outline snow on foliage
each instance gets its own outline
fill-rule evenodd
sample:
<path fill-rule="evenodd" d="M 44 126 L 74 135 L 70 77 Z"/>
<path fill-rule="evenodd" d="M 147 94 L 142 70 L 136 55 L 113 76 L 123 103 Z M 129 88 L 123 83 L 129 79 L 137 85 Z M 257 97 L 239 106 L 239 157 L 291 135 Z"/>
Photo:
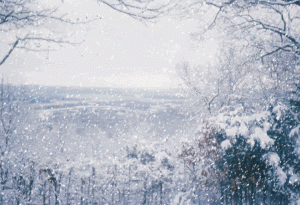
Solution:
<path fill-rule="evenodd" d="M 276 116 L 276 120 L 282 119 L 281 118 L 284 112 L 286 112 L 288 110 L 287 106 L 281 103 L 279 103 L 273 108 L 272 112 L 275 113 Z"/>
<path fill-rule="evenodd" d="M 280 168 L 280 158 L 278 154 L 273 152 L 270 152 L 263 156 L 265 159 L 267 164 L 271 166 L 272 166 L 275 171 L 275 175 L 276 179 L 277 180 L 279 185 L 282 186 L 286 183 L 288 177 L 286 172 L 285 174 L 285 172 L 281 166 Z M 291 178 L 289 178 L 291 184 L 291 179 L 293 182 L 293 179 Z"/>
<path fill-rule="evenodd" d="M 256 127 L 254 130 L 254 131 L 249 137 L 248 143 L 252 145 L 250 146 L 253 147 L 255 143 L 255 140 L 259 142 L 262 149 L 268 148 L 274 144 L 274 140 L 269 137 L 266 132 L 259 127 Z"/>
<path fill-rule="evenodd" d="M 289 183 L 292 184 L 299 183 L 300 181 L 300 175 L 298 174 L 293 174 L 289 179 Z"/>
<path fill-rule="evenodd" d="M 278 166 L 280 162 L 280 158 L 277 153 L 271 152 L 269 152 L 266 157 L 266 154 L 264 157 L 269 165 L 276 167 L 278 167 Z"/>
<path fill-rule="evenodd" d="M 225 150 L 232 147 L 232 144 L 231 144 L 229 139 L 227 139 L 221 142 L 221 147 L 224 151 Z"/>
<path fill-rule="evenodd" d="M 266 149 L 273 145 L 274 141 L 273 139 L 269 137 L 267 133 L 271 126 L 267 121 L 270 114 L 270 112 L 266 111 L 257 113 L 251 112 L 248 114 L 244 107 L 240 105 L 236 108 L 231 108 L 225 109 L 218 115 L 212 119 L 218 126 L 220 130 L 226 134 L 226 136 L 232 139 L 236 138 L 237 136 L 241 136 L 248 139 L 247 141 L 253 148 L 255 141 L 259 142 L 262 149 Z"/>
<path fill-rule="evenodd" d="M 278 178 L 279 185 L 283 186 L 285 183 L 287 179 L 287 175 L 286 174 L 281 167 L 278 167 L 276 170 L 277 180 Z"/>
<path fill-rule="evenodd" d="M 299 134 L 300 125 L 297 126 L 291 130 L 289 136 L 292 137 L 296 135 L 300 135 Z"/>

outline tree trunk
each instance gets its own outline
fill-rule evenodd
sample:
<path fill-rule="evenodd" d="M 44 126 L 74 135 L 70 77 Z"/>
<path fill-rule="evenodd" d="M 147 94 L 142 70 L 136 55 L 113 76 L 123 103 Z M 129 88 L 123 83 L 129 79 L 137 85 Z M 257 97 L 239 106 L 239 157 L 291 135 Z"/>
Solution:
<path fill-rule="evenodd" d="M 50 205 L 51 203 L 51 187 L 49 183 L 48 196 L 48 204 Z"/>
<path fill-rule="evenodd" d="M 44 182 L 43 189 L 42 197 L 43 201 L 43 205 L 46 205 L 46 182 Z"/>
<path fill-rule="evenodd" d="M 160 205 L 162 205 L 162 194 L 163 182 L 160 181 L 159 184 L 160 200 Z"/>
<path fill-rule="evenodd" d="M 95 167 L 92 167 L 92 205 L 94 205 L 95 197 L 95 175 L 96 175 L 95 171 Z"/>
<path fill-rule="evenodd" d="M 147 178 L 145 178 L 144 183 L 144 193 L 142 203 L 144 205 L 146 205 L 147 201 Z"/>
<path fill-rule="evenodd" d="M 220 185 L 221 198 L 220 203 L 221 201 L 221 205 L 225 205 L 225 198 L 222 182 Z"/>
<path fill-rule="evenodd" d="M 62 176 L 62 172 L 59 177 L 58 181 L 56 180 L 54 181 L 55 195 L 55 205 L 59 205 L 59 199 L 60 189 L 60 185 Z"/>
<path fill-rule="evenodd" d="M 250 183 L 251 188 L 250 188 L 249 192 L 250 190 L 250 205 L 253 205 L 253 195 L 254 187 L 253 183 Z"/>
<path fill-rule="evenodd" d="M 69 200 L 70 192 L 70 183 L 72 170 L 71 168 L 69 172 L 68 184 L 66 192 L 66 204 L 69 205 L 70 204 Z"/>
<path fill-rule="evenodd" d="M 85 180 L 81 179 L 81 194 L 80 205 L 84 205 L 84 196 L 83 198 L 84 192 L 84 181 Z"/>

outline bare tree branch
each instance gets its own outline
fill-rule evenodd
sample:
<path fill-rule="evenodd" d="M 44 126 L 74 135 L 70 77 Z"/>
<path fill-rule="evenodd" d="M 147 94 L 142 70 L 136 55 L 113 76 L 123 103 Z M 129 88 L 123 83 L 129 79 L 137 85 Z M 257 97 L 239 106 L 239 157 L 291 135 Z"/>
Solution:
<path fill-rule="evenodd" d="M 137 0 L 130 1 L 126 0 L 120 0 L 116 1 L 110 0 L 99 0 L 100 2 L 117 11 L 125 14 L 130 16 L 135 19 L 142 20 L 151 20 L 155 19 L 163 14 L 165 14 L 170 10 L 176 6 L 177 4 L 175 0 L 169 0 L 165 2 L 158 1 L 154 0 L 147 0 L 143 1 Z"/>
<path fill-rule="evenodd" d="M 200 32 L 196 34 L 201 37 L 210 30 L 214 29 L 217 24 L 219 28 L 223 28 L 233 38 L 237 38 L 237 34 L 240 35 L 240 40 L 247 40 L 242 35 L 250 37 L 254 39 L 258 39 L 265 34 L 267 38 L 274 38 L 270 35 L 277 34 L 281 39 L 281 43 L 290 45 L 291 50 L 284 50 L 287 52 L 299 53 L 300 44 L 299 37 L 297 30 L 297 26 L 300 26 L 300 22 L 294 22 L 292 21 L 299 18 L 298 14 L 300 9 L 300 0 L 274 0 L 266 1 L 262 0 L 250 1 L 237 1 L 233 0 L 225 1 L 201 0 L 190 3 L 187 8 L 191 9 L 196 7 L 211 6 L 218 9 L 214 14 L 213 20 L 203 27 Z M 274 53 L 279 47 L 283 47 L 282 45 L 269 42 L 266 40 L 263 46 L 276 47 L 270 51 L 269 53 Z M 267 16 L 259 15 L 258 11 L 264 12 L 268 12 Z M 290 15 L 291 11 L 293 14 L 292 18 Z M 204 14 L 203 18 L 207 16 Z M 212 11 L 216 11 L 213 8 Z M 254 43 L 252 46 L 255 47 Z"/>
<path fill-rule="evenodd" d="M 274 1 L 259 1 L 260 4 L 274 5 L 278 5 L 283 6 L 292 5 L 294 4 L 299 6 L 300 5 L 300 1 L 298 0 L 287 0 L 279 1 L 281 0 L 276 0 Z"/>
<path fill-rule="evenodd" d="M 28 51 L 46 51 L 52 50 L 55 44 L 60 45 L 64 44 L 75 45 L 81 43 L 70 40 L 70 33 L 58 32 L 52 27 L 48 25 L 48 22 L 56 21 L 58 23 L 62 23 L 68 26 L 75 26 L 81 24 L 87 24 L 94 21 L 99 20 L 99 18 L 87 19 L 88 18 L 72 20 L 68 18 L 66 13 L 62 13 L 60 10 L 60 5 L 47 8 L 46 5 L 40 6 L 38 1 L 34 0 L 29 1 L 17 0 L 6 0 L 0 2 L 0 30 L 4 33 L 12 34 L 10 38 L 14 36 L 15 40 L 10 49 L 1 57 L 0 66 L 4 64 L 11 54 L 15 49 L 24 49 Z M 5 39 L 2 39 L 3 43 L 5 43 Z M 11 41 L 9 38 L 7 41 Z"/>
<path fill-rule="evenodd" d="M 8 52 L 3 58 L 0 62 L 0 66 L 4 63 L 11 54 L 13 51 L 17 46 L 19 42 L 19 39 L 17 39 L 11 48 Z"/>
<path fill-rule="evenodd" d="M 291 48 L 291 46 L 289 45 L 285 45 L 287 46 L 280 47 L 272 51 L 268 52 L 265 54 L 264 54 L 260 57 L 263 62 L 263 60 L 264 58 L 273 54 L 281 50 L 288 51 L 292 50 L 291 49 L 287 49 L 287 48 Z"/>
<path fill-rule="evenodd" d="M 101 18 L 85 19 L 86 18 L 73 20 L 69 18 L 67 14 L 61 12 L 60 7 L 63 3 L 55 7 L 51 6 L 47 7 L 46 3 L 43 7 L 38 0 L 22 1 L 24 0 L 6 0 L 4 1 L 0 1 L 0 31 L 10 33 L 8 32 L 17 31 L 15 35 L 16 42 L 4 56 L 0 63 L 1 66 L 15 49 L 25 49 L 29 51 L 43 51 L 51 50 L 51 45 L 69 44 L 73 45 L 78 44 L 70 40 L 70 35 L 62 32 L 57 32 L 47 23 L 55 21 L 60 24 L 62 23 L 72 27 L 81 24 L 87 24 L 91 22 L 99 20 Z M 166 13 L 177 5 L 178 1 L 176 0 L 169 0 L 164 2 L 153 0 L 98 0 L 98 1 L 115 10 L 130 16 L 135 19 L 148 21 L 153 20 Z M 41 44 L 37 42 L 44 42 L 45 47 L 41 47 Z M 45 43 L 52 44 L 50 45 L 45 45 Z"/>

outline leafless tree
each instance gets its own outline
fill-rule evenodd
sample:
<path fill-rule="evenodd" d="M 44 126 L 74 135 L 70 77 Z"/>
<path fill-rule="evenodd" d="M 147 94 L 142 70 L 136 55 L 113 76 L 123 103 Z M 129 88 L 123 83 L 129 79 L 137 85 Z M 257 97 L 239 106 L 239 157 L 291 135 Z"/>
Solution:
<path fill-rule="evenodd" d="M 2 36 L 7 35 L 2 40 L 3 43 L 11 46 L 7 51 L 3 51 L 4 55 L 0 59 L 0 66 L 6 61 L 15 49 L 23 49 L 27 51 L 48 51 L 60 44 L 69 44 L 76 43 L 69 40 L 70 33 L 62 33 L 53 28 L 53 24 L 57 24 L 64 23 L 70 24 L 83 23 L 83 21 L 74 21 L 69 19 L 66 14 L 60 11 L 60 5 L 56 6 L 47 6 L 45 3 L 34 0 L 0 0 L 0 29 Z"/>
<path fill-rule="evenodd" d="M 210 113 L 214 107 L 218 109 L 224 105 L 232 104 L 234 102 L 245 103 L 245 99 L 249 102 L 261 106 L 261 103 L 268 102 L 272 97 L 284 99 L 289 99 L 287 94 L 294 89 L 299 79 L 299 75 L 298 68 L 300 64 L 299 58 L 300 52 L 300 37 L 299 33 L 300 23 L 300 1 L 284 0 L 273 0 L 269 1 L 257 0 L 253 1 L 243 0 L 198 0 L 194 1 L 181 1 L 178 6 L 180 14 L 186 18 L 198 18 L 200 27 L 199 31 L 191 35 L 193 40 L 200 41 L 212 35 L 219 37 L 218 41 L 220 50 L 215 60 L 214 65 L 201 66 L 184 63 L 178 66 L 180 73 L 185 84 L 189 86 L 195 95 L 199 98 Z"/>
<path fill-rule="evenodd" d="M 99 19 L 99 17 L 94 17 L 91 19 L 85 19 L 83 20 L 79 18 L 75 19 L 69 18 L 67 13 L 62 12 L 60 8 L 64 4 L 63 0 L 59 6 L 36 0 L 0 0 L 0 32 L 4 35 L 9 36 L 3 40 L 2 38 L 2 42 L 9 45 L 10 47 L 7 51 L 3 51 L 4 55 L 0 57 L 0 66 L 6 61 L 15 49 L 23 49 L 27 51 L 43 51 L 48 52 L 64 44 L 75 44 L 80 43 L 70 39 L 71 32 L 66 29 L 59 26 L 60 25 L 82 25 Z M 164 14 L 176 5 L 175 0 L 168 0 L 167 2 L 163 2 L 148 0 L 143 1 L 137 0 L 115 0 L 100 0 L 98 1 L 117 11 L 128 15 L 136 19 L 143 21 L 148 21 L 153 20 Z"/>
<path fill-rule="evenodd" d="M 174 0 L 161 1 L 155 0 L 98 0 L 113 9 L 139 20 L 153 20 L 165 14 L 170 10 L 174 8 L 177 5 L 178 1 Z"/>
<path fill-rule="evenodd" d="M 298 56 L 300 55 L 300 37 L 299 33 L 300 17 L 300 0 L 273 0 L 269 1 L 259 0 L 210 0 L 197 0 L 188 2 L 184 1 L 181 2 L 181 8 L 186 11 L 184 13 L 189 16 L 194 15 L 201 16 L 203 20 L 210 19 L 207 23 L 196 36 L 200 37 L 210 30 L 215 28 L 220 29 L 223 35 L 228 36 L 236 42 L 234 46 L 238 45 L 248 52 L 252 53 L 252 60 L 257 58 L 262 59 L 279 51 L 290 52 Z"/>

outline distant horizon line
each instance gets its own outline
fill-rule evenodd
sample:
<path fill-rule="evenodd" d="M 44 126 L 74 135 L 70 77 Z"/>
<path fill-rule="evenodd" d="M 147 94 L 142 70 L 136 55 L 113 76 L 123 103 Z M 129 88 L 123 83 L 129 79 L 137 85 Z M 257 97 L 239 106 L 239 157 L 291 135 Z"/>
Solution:
<path fill-rule="evenodd" d="M 145 90 L 185 90 L 188 88 L 179 87 L 181 86 L 173 87 L 126 87 L 110 86 L 112 87 L 106 86 L 85 86 L 77 85 L 79 86 L 71 85 L 51 85 L 33 84 L 17 84 L 8 82 L 4 82 L 4 85 L 19 86 L 27 86 L 42 87 L 46 87 L 53 88 L 57 87 L 64 88 L 81 88 L 100 89 L 120 89 L 124 90 L 128 89 Z"/>

